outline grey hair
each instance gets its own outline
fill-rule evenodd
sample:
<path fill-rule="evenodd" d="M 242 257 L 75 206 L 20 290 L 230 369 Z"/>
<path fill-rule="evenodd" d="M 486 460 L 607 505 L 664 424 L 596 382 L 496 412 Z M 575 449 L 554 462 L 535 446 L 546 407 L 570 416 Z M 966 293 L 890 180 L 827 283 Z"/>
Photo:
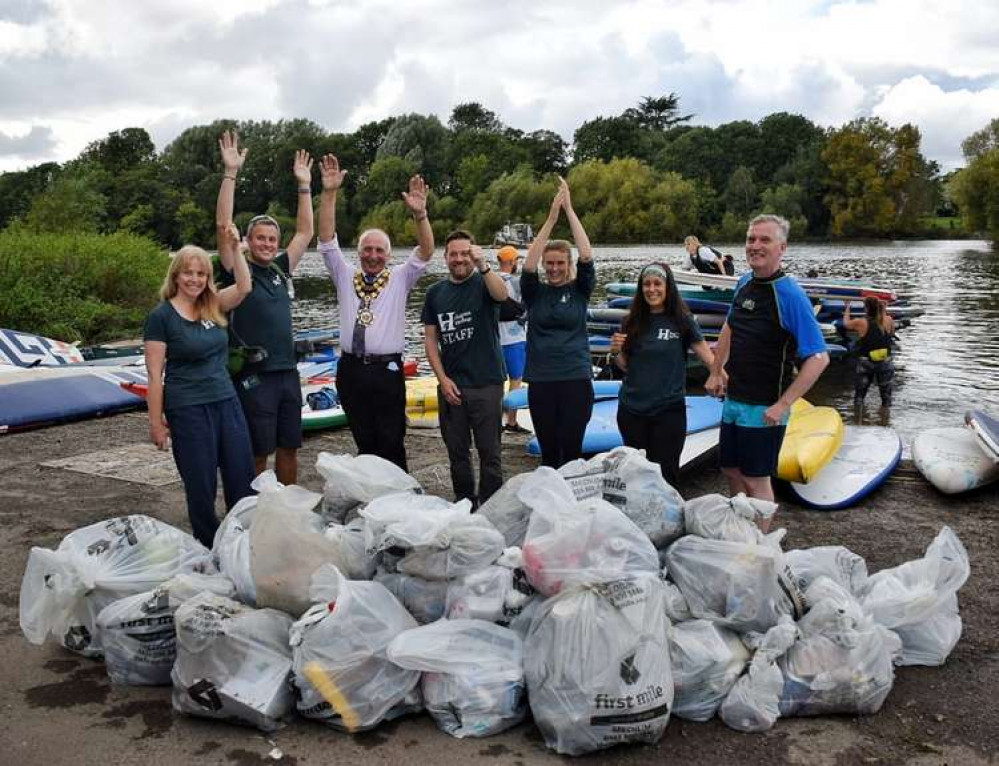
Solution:
<path fill-rule="evenodd" d="M 749 223 L 747 229 L 747 236 L 750 229 L 754 226 L 761 223 L 773 223 L 777 228 L 779 237 L 782 243 L 787 244 L 790 231 L 790 223 L 784 218 L 780 216 L 772 214 L 762 214 L 754 217 Z"/>
<path fill-rule="evenodd" d="M 360 248 L 361 244 L 366 237 L 373 234 L 377 234 L 384 238 L 387 249 L 387 253 L 391 254 L 391 242 L 387 233 L 383 230 L 379 228 L 370 228 L 363 231 L 359 236 L 357 242 L 358 248 Z"/>
<path fill-rule="evenodd" d="M 280 226 L 277 220 L 271 216 L 266 214 L 262 215 L 258 215 L 251 218 L 247 225 L 246 236 L 248 240 L 251 236 L 253 229 L 262 225 L 274 227 L 278 231 L 278 235 L 280 238 Z"/>

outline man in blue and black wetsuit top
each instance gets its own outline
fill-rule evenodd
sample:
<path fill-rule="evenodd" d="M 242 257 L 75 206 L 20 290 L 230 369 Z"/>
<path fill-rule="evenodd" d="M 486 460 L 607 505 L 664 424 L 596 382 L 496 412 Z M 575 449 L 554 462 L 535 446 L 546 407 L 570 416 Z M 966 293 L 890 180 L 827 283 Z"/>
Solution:
<path fill-rule="evenodd" d="M 715 349 L 715 362 L 705 389 L 715 396 L 725 396 L 720 441 L 720 463 L 733 495 L 741 491 L 752 497 L 773 500 L 771 477 L 775 472 L 792 403 L 810 389 L 829 362 L 826 345 L 807 296 L 795 280 L 781 271 L 781 261 L 788 244 L 789 222 L 776 215 L 760 215 L 751 221 L 747 230 L 746 255 L 752 273 L 744 275 L 736 285 L 735 296 Z"/>

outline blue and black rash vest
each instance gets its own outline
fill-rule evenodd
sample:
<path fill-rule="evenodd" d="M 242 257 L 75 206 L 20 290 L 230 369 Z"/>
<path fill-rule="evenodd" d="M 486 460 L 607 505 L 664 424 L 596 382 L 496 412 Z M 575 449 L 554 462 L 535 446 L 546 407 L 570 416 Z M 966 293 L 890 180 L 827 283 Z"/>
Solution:
<path fill-rule="evenodd" d="M 768 279 L 757 279 L 749 272 L 739 280 L 727 319 L 731 334 L 729 357 L 725 369 L 729 376 L 728 395 L 731 399 L 750 404 L 772 405 L 793 381 L 795 361 L 826 351 L 826 344 L 814 315 L 812 305 L 803 290 L 794 279 L 779 271 Z"/>

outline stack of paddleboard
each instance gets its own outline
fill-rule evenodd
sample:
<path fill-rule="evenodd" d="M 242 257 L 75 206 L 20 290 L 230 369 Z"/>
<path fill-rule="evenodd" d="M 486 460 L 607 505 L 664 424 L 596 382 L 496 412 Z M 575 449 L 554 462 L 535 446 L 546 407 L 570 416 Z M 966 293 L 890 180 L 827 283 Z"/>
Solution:
<path fill-rule="evenodd" d="M 439 424 L 439 418 L 437 388 L 437 380 L 435 376 L 431 375 L 414 378 L 406 381 L 406 414 L 407 426 L 411 428 L 437 428 Z"/>
<path fill-rule="evenodd" d="M 814 407 L 803 399 L 795 403 L 779 458 L 778 477 L 788 481 L 789 493 L 804 506 L 821 510 L 834 510 L 852 507 L 885 482 L 898 464 L 902 450 L 901 440 L 894 429 L 874 426 L 845 426 L 837 410 L 827 407 Z"/>
<path fill-rule="evenodd" d="M 947 494 L 956 494 L 987 485 L 999 479 L 999 421 L 993 416 L 981 410 L 972 410 L 965 414 L 966 427 L 950 427 L 936 428 L 923 431 L 913 440 L 912 449 L 913 462 L 926 479 L 938 489 Z"/>
<path fill-rule="evenodd" d="M 722 404 L 716 398 L 704 396 L 687 396 L 686 400 L 687 414 L 687 437 L 680 461 L 681 469 L 691 466 L 694 462 L 712 452 L 718 445 Z M 608 451 L 624 444 L 617 425 L 617 410 L 621 381 L 593 381 L 594 395 L 595 400 L 591 417 L 584 434 L 582 450 L 584 454 L 594 454 Z M 526 390 L 519 390 L 506 395 L 503 406 L 508 409 L 527 408 Z M 540 445 L 535 437 L 527 443 L 528 454 L 540 455 Z"/>

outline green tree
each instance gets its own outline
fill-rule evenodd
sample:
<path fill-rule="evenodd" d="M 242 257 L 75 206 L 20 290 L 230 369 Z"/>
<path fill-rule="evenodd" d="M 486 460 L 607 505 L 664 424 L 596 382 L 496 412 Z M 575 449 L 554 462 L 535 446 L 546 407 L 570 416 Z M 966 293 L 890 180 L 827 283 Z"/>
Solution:
<path fill-rule="evenodd" d="M 752 170 L 744 165 L 739 165 L 733 172 L 729 178 L 723 197 L 726 209 L 738 217 L 746 219 L 752 211 L 757 207 L 758 193 Z"/>
<path fill-rule="evenodd" d="M 384 159 L 390 157 L 399 157 L 411 162 L 432 188 L 437 189 L 442 188 L 447 176 L 447 157 L 450 134 L 435 116 L 424 116 L 416 114 L 409 114 L 396 119 L 386 134 L 376 154 L 377 159 Z"/>
<path fill-rule="evenodd" d="M 470 208 L 467 218 L 468 227 L 480 242 L 491 242 L 496 232 L 508 221 L 531 223 L 536 230 L 543 223 L 558 185 L 553 177 L 538 180 L 527 166 L 522 166 L 511 172 L 505 174 L 491 183 L 485 191 L 477 195 Z"/>
<path fill-rule="evenodd" d="M 949 184 L 948 191 L 958 205 L 968 230 L 987 232 L 995 248 L 999 249 L 999 120 L 993 120 L 986 128 L 973 134 L 961 144 L 969 165 L 953 176 Z"/>
<path fill-rule="evenodd" d="M 34 198 L 49 186 L 60 172 L 58 163 L 48 162 L 27 169 L 27 170 L 0 174 L 0 230 L 17 218 L 25 215 L 30 208 Z"/>
<path fill-rule="evenodd" d="M 652 143 L 650 133 L 639 123 L 630 117 L 618 116 L 609 118 L 599 117 L 585 122 L 575 131 L 573 141 L 573 162 L 579 164 L 595 160 L 608 162 L 616 158 L 624 158 L 628 157 L 645 158 L 650 154 Z"/>
<path fill-rule="evenodd" d="M 995 118 L 988 125 L 972 134 L 962 142 L 962 152 L 965 158 L 969 163 L 981 156 L 999 147 L 999 118 Z"/>
<path fill-rule="evenodd" d="M 85 173 L 63 173 L 44 191 L 35 197 L 25 219 L 28 230 L 39 233 L 98 232 L 102 228 L 108 199 L 97 190 L 92 177 Z"/>
<path fill-rule="evenodd" d="M 132 127 L 110 133 L 107 137 L 88 144 L 78 158 L 80 162 L 97 164 L 110 173 L 115 174 L 130 170 L 144 163 L 154 161 L 156 157 L 155 145 L 145 129 Z"/>
<path fill-rule="evenodd" d="M 663 132 L 679 124 L 688 122 L 693 118 L 694 114 L 679 115 L 679 97 L 674 91 L 665 96 L 659 97 L 644 97 L 637 108 L 630 108 L 624 112 L 623 116 L 632 119 L 644 128 L 657 132 Z"/>
<path fill-rule="evenodd" d="M 467 102 L 456 105 L 452 111 L 448 124 L 449 129 L 456 133 L 467 130 L 490 132 L 501 132 L 504 126 L 495 113 L 487 109 L 477 102 Z"/>

